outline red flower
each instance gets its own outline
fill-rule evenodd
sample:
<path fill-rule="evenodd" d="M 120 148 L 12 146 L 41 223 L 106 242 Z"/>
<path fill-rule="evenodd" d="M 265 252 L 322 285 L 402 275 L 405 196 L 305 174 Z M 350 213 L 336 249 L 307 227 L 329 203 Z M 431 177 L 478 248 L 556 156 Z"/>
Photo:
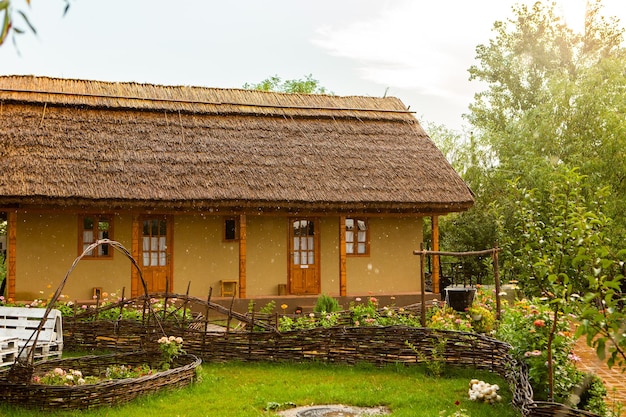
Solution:
<path fill-rule="evenodd" d="M 459 400 L 456 400 L 454 404 L 457 406 L 461 405 L 460 404 Z"/>
<path fill-rule="evenodd" d="M 535 327 L 545 327 L 545 321 L 541 319 L 536 319 L 538 320 L 535 320 L 533 324 L 534 324 Z"/>

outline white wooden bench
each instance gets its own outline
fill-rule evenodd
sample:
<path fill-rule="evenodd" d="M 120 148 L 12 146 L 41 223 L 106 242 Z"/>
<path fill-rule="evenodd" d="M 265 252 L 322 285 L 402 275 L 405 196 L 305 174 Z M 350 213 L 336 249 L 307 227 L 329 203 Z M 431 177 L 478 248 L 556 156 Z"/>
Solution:
<path fill-rule="evenodd" d="M 36 331 L 47 309 L 41 308 L 12 307 L 0 306 L 0 341 L 5 341 L 7 352 L 12 349 L 14 345 L 9 341 L 17 339 L 17 348 L 23 358 L 27 358 L 34 345 L 34 353 L 33 357 L 35 361 L 61 357 L 63 347 L 62 316 L 60 311 L 56 309 L 51 309 L 35 343 Z M 0 349 L 4 349 L 4 345 L 0 342 Z M 11 355 L 7 353 L 7 359 Z"/>

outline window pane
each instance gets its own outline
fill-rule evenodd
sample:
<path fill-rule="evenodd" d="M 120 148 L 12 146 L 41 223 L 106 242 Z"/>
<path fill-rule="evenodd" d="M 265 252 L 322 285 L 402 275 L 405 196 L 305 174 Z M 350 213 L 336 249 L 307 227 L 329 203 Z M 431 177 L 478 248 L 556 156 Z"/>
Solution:
<path fill-rule="evenodd" d="M 143 222 L 143 236 L 149 236 L 150 234 L 150 222 L 146 220 L 146 221 Z"/>
<path fill-rule="evenodd" d="M 160 251 L 164 252 L 166 249 L 166 238 L 167 237 L 163 236 L 159 238 L 159 251 Z"/>
<path fill-rule="evenodd" d="M 365 231 L 359 231 L 358 234 L 358 242 L 366 242 L 366 237 L 367 235 Z"/>
<path fill-rule="evenodd" d="M 305 237 L 301 237 L 300 249 L 303 250 L 307 250 L 307 239 Z"/>
<path fill-rule="evenodd" d="M 146 252 L 150 250 L 150 239 L 148 236 L 144 236 L 142 239 L 142 249 L 145 253 Z"/>
<path fill-rule="evenodd" d="M 158 264 L 158 253 L 156 252 L 150 252 L 150 266 L 157 266 Z"/>
<path fill-rule="evenodd" d="M 149 266 L 150 264 L 150 253 L 148 252 L 143 252 L 143 266 Z"/>
<path fill-rule="evenodd" d="M 109 221 L 106 219 L 101 218 L 98 223 L 98 228 L 99 230 L 104 232 L 108 232 L 109 228 Z"/>
<path fill-rule="evenodd" d="M 226 219 L 224 225 L 225 230 L 224 231 L 225 240 L 234 240 L 237 238 L 236 235 L 236 220 L 234 219 Z"/>
<path fill-rule="evenodd" d="M 364 243 L 358 243 L 358 249 L 357 249 L 359 254 L 365 254 L 366 252 L 366 244 Z"/>
<path fill-rule="evenodd" d="M 83 228 L 86 230 L 93 230 L 94 224 L 94 219 L 91 217 L 84 217 L 83 220 Z"/>
<path fill-rule="evenodd" d="M 308 262 L 311 266 L 312 265 L 315 263 L 314 260 L 314 253 L 315 252 L 312 251 L 308 252 L 309 257 Z"/>
<path fill-rule="evenodd" d="M 346 221 L 346 230 L 353 230 L 354 226 L 354 220 L 350 218 L 347 218 Z"/>
<path fill-rule="evenodd" d="M 348 243 L 347 241 L 346 246 L 346 253 L 349 254 L 353 254 L 354 252 L 354 244 L 352 243 Z"/>
<path fill-rule="evenodd" d="M 295 253 L 294 251 L 294 263 L 295 265 L 299 265 L 300 263 L 300 252 L 296 251 Z"/>
<path fill-rule="evenodd" d="M 154 251 L 158 250 L 158 237 L 152 237 L 151 240 L 150 249 Z"/>
<path fill-rule="evenodd" d="M 90 244 L 94 242 L 93 231 L 91 230 L 87 230 L 83 231 L 83 243 L 86 244 Z"/>
<path fill-rule="evenodd" d="M 353 242 L 354 240 L 354 233 L 351 231 L 347 231 L 346 234 L 346 242 Z"/>
<path fill-rule="evenodd" d="M 161 252 L 159 258 L 159 265 L 161 266 L 165 266 L 166 264 L 166 254 L 165 252 Z"/>

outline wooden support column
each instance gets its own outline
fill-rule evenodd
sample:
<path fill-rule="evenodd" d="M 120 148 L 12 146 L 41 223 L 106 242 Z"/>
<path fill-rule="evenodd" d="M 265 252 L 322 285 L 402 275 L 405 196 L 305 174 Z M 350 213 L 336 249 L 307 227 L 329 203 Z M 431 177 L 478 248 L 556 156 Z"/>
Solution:
<path fill-rule="evenodd" d="M 134 259 L 142 265 L 143 260 L 139 259 L 140 253 L 139 249 L 141 244 L 140 239 L 140 228 L 139 215 L 133 214 L 132 218 L 131 243 L 131 254 Z M 139 275 L 135 267 L 131 263 L 131 297 L 137 297 L 139 294 L 139 284 L 140 280 Z"/>
<path fill-rule="evenodd" d="M 7 216 L 8 239 L 7 246 L 7 266 L 6 277 L 8 285 L 7 286 L 7 299 L 15 299 L 16 289 L 16 257 L 17 215 L 17 211 L 8 211 Z"/>
<path fill-rule="evenodd" d="M 339 290 L 340 296 L 347 296 L 347 279 L 346 258 L 347 260 L 346 251 L 345 229 L 346 217 L 341 215 L 339 218 L 339 264 L 340 270 L 339 279 Z"/>
<path fill-rule="evenodd" d="M 432 290 L 434 294 L 440 294 L 440 267 L 439 256 L 436 255 L 432 257 Z M 439 229 L 438 216 L 432 216 L 432 251 L 437 252 L 439 251 Z"/>
<path fill-rule="evenodd" d="M 246 247 L 247 241 L 247 232 L 246 219 L 247 219 L 245 214 L 241 214 L 239 220 L 239 289 L 238 293 L 240 298 L 246 298 L 246 277 L 247 251 Z"/>

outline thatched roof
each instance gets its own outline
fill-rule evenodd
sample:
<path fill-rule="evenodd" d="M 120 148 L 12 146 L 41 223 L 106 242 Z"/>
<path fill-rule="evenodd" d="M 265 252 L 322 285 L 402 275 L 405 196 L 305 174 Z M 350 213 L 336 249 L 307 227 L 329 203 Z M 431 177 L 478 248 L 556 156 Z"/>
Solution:
<path fill-rule="evenodd" d="M 334 210 L 441 213 L 466 209 L 474 203 L 471 191 L 452 168 L 405 106 L 397 98 L 347 97 L 270 93 L 257 91 L 72 80 L 25 76 L 7 76 L 0 79 L 0 206 L 41 204 L 133 207 L 194 208 L 285 210 Z"/>

